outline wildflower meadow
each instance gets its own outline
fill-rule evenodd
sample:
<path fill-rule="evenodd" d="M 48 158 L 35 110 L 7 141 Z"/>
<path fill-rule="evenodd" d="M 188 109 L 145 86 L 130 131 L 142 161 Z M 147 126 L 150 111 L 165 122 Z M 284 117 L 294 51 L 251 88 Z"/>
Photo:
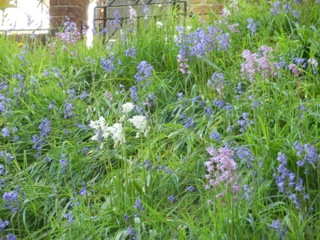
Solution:
<path fill-rule="evenodd" d="M 0 239 L 120 239 L 209 239 L 258 239 L 320 240 L 320 230 L 320 0 L 247 1 L 225 1 L 222 13 L 211 13 L 204 18 L 177 15 L 174 10 L 157 17 L 144 5 L 145 17 L 138 19 L 134 8 L 130 7 L 130 19 L 121 25 L 122 18 L 118 12 L 105 30 L 95 28 L 93 42 L 89 45 L 75 24 L 67 18 L 64 26 L 55 36 L 47 35 L 45 43 L 29 36 L 17 42 L 7 32 L 0 35 Z M 113 29 L 117 33 L 110 39 L 105 37 L 105 33 Z"/>

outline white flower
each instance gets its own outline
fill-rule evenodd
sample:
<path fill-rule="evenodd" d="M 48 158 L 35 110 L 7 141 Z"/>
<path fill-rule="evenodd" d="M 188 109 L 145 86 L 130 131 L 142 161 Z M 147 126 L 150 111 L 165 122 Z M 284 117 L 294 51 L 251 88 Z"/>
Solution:
<path fill-rule="evenodd" d="M 97 134 L 95 135 L 89 139 L 93 140 L 91 141 L 99 141 L 99 135 Z"/>
<path fill-rule="evenodd" d="M 122 106 L 122 112 L 124 113 L 128 113 L 133 110 L 135 105 L 130 102 L 126 102 L 128 103 L 124 103 Z"/>
<path fill-rule="evenodd" d="M 163 25 L 163 23 L 159 21 L 156 23 L 157 27 L 157 28 L 161 28 Z"/>
<path fill-rule="evenodd" d="M 145 116 L 139 115 L 140 116 L 135 116 L 128 120 L 130 122 L 134 125 L 134 127 L 138 129 L 141 133 L 143 133 L 145 137 L 146 137 L 146 136 L 150 130 L 150 128 L 151 127 L 147 126 L 147 120 Z M 140 137 L 139 136 L 138 132 L 136 137 Z"/>
<path fill-rule="evenodd" d="M 100 117 L 99 120 L 95 121 L 93 121 L 91 120 L 89 125 L 92 129 L 93 128 L 97 130 L 97 129 L 101 128 L 101 127 L 106 125 L 104 117 Z"/>
<path fill-rule="evenodd" d="M 103 138 L 107 138 L 109 134 L 107 128 L 109 127 L 106 124 L 104 117 L 100 117 L 99 120 L 95 121 L 92 121 L 91 119 L 89 126 L 95 130 L 95 134 L 91 139 L 91 140 L 96 141 L 102 140 Z"/>
<path fill-rule="evenodd" d="M 115 143 L 115 145 L 124 143 L 125 142 L 125 137 L 123 132 L 123 128 L 121 123 L 116 123 L 109 127 L 107 128 L 108 132 L 111 136 Z"/>
<path fill-rule="evenodd" d="M 237 0 L 231 0 L 229 7 L 235 10 L 238 10 L 239 9 L 238 4 L 239 6 L 239 1 Z"/>
<path fill-rule="evenodd" d="M 309 63 L 315 67 L 319 66 L 318 65 L 318 63 L 316 59 L 315 58 L 311 58 L 308 60 L 308 64 Z"/>
<path fill-rule="evenodd" d="M 224 7 L 222 11 L 222 15 L 225 17 L 226 17 L 230 16 L 231 12 L 230 11 L 227 7 Z"/>

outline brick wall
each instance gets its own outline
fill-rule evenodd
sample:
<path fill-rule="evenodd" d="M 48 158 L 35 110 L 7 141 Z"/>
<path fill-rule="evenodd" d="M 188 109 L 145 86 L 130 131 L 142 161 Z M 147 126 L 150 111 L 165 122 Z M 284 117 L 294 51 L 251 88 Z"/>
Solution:
<path fill-rule="evenodd" d="M 66 21 L 66 17 L 69 17 L 71 21 L 76 22 L 79 30 L 87 26 L 88 15 L 87 11 L 89 3 L 89 0 L 50 0 L 50 7 L 49 11 L 50 15 L 50 28 L 52 33 L 57 32 L 59 28 L 63 27 L 63 23 Z M 210 12 L 221 13 L 222 8 L 222 4 L 217 0 L 187 0 L 188 10 L 187 10 L 189 15 L 194 15 L 192 14 L 201 15 L 203 19 Z"/>
<path fill-rule="evenodd" d="M 71 21 L 76 22 L 79 29 L 80 31 L 83 27 L 87 27 L 88 23 L 87 24 L 88 16 L 87 11 L 89 3 L 89 0 L 50 0 L 50 7 L 49 11 L 50 17 L 50 28 L 52 33 L 57 32 L 59 28 L 61 28 L 66 20 L 66 17 L 69 17 Z"/>

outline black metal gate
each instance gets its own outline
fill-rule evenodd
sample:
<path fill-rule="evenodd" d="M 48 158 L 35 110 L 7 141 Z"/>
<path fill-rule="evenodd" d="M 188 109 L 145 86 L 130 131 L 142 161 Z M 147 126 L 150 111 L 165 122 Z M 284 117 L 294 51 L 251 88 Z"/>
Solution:
<path fill-rule="evenodd" d="M 134 0 L 131 2 L 127 0 L 111 0 L 107 1 L 103 0 L 99 0 L 96 7 L 94 9 L 94 24 L 96 29 L 101 32 L 106 34 L 108 40 L 114 35 L 117 30 L 122 28 L 124 21 L 131 21 L 134 16 L 139 24 L 139 18 L 159 17 L 164 16 L 164 10 L 170 8 L 175 9 L 176 14 L 186 16 L 187 12 L 187 1 L 185 0 Z"/>

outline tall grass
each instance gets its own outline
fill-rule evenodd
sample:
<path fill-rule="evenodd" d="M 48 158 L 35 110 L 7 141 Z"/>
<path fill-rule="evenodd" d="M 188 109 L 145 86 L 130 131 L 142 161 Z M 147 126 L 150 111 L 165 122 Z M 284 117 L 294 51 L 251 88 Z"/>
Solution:
<path fill-rule="evenodd" d="M 106 42 L 98 28 L 92 47 L 87 47 L 84 39 L 76 39 L 75 43 L 67 42 L 65 38 L 48 37 L 46 46 L 36 41 L 15 42 L 2 35 L 0 39 L 0 108 L 1 114 L 0 181 L 0 238 L 17 239 L 295 239 L 319 239 L 319 189 L 320 185 L 319 124 L 319 73 L 320 4 L 316 1 L 287 1 L 279 3 L 240 1 L 232 5 L 224 4 L 231 14 L 223 16 L 212 13 L 206 22 L 198 21 L 198 17 L 189 18 L 177 17 L 173 13 L 163 18 L 149 18 L 125 25 L 114 40 Z M 134 105 L 134 109 L 125 111 L 128 101 Z"/>

